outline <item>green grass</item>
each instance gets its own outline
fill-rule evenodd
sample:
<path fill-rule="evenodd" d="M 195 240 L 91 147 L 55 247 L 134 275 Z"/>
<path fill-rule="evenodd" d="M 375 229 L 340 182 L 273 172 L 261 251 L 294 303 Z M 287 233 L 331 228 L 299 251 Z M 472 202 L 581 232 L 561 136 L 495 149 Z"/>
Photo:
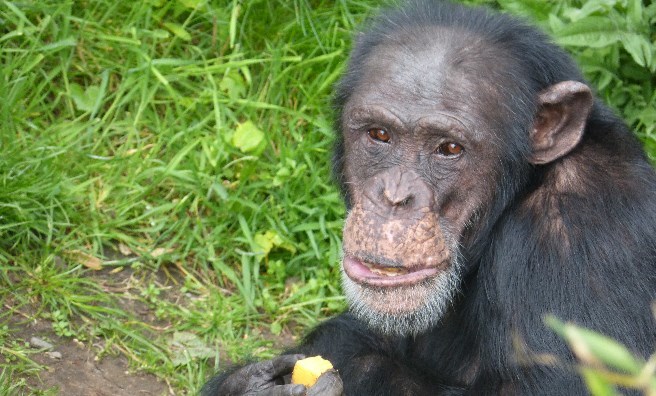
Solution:
<path fill-rule="evenodd" d="M 358 24 L 381 3 L 376 1 L 251 0 L 247 1 L 160 0 L 140 1 L 0 1 L 0 325 L 0 354 L 7 369 L 0 374 L 0 394 L 30 393 L 23 379 L 40 369 L 30 358 L 31 352 L 7 326 L 18 318 L 34 317 L 51 321 L 54 333 L 89 343 L 102 339 L 104 347 L 98 354 L 124 353 L 133 367 L 167 379 L 173 390 L 195 394 L 209 374 L 229 359 L 271 356 L 280 346 L 272 340 L 282 332 L 296 333 L 345 308 L 340 292 L 338 263 L 344 207 L 330 178 L 329 160 L 332 141 L 330 91 L 343 69 L 352 34 Z M 620 41 L 592 49 L 571 47 L 602 96 L 624 114 L 656 159 L 656 100 L 652 64 L 638 65 Z M 159 323 L 147 323 L 126 307 L 132 299 L 146 306 Z M 542 9 L 519 9 L 523 13 L 548 26 L 548 14 Z M 571 1 L 547 10 L 564 19 L 578 2 Z M 628 12 L 619 4 L 595 13 Z M 526 2 L 504 1 L 504 9 L 513 9 Z M 629 65 L 635 73 L 622 75 Z"/>
<path fill-rule="evenodd" d="M 175 389 L 195 392 L 215 367 L 206 363 L 210 351 L 235 360 L 253 352 L 258 356 L 270 356 L 275 336 L 292 324 L 301 329 L 344 308 L 338 285 L 338 263 L 343 207 L 330 178 L 328 161 L 332 138 L 329 99 L 332 85 L 340 73 L 352 29 L 370 7 L 365 4 L 325 1 L 312 10 L 306 1 L 215 2 L 173 1 L 129 2 L 92 1 L 88 2 L 3 2 L 0 16 L 5 22 L 0 39 L 2 46 L 2 138 L 0 206 L 0 272 L 5 321 L 23 311 L 52 321 L 55 333 L 88 341 L 95 337 L 106 340 L 106 353 L 121 352 L 130 356 L 133 366 L 167 378 Z M 156 331 L 122 307 L 123 294 L 107 292 L 103 286 L 123 267 L 139 278 L 126 293 L 147 305 L 166 326 Z M 198 355 L 186 360 L 172 345 L 179 334 L 195 334 Z M 15 378 L 35 365 L 4 348 Z M 155 272 L 172 274 L 166 283 L 154 277 Z M 2 341 L 8 346 L 17 339 L 8 333 Z M 103 267 L 100 274 L 89 268 Z"/>

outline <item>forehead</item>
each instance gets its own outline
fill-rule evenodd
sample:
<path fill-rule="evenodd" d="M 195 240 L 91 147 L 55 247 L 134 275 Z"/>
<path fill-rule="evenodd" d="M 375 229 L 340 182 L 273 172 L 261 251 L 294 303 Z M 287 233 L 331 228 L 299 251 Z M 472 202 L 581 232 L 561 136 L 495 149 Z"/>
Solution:
<path fill-rule="evenodd" d="M 481 39 L 458 37 L 458 32 L 441 29 L 432 29 L 396 35 L 377 45 L 369 51 L 362 64 L 353 66 L 359 68 L 360 77 L 347 105 L 372 105 L 383 106 L 401 118 L 408 118 L 408 122 L 434 112 L 448 113 L 475 122 L 485 121 L 490 122 L 498 116 L 499 102 L 498 78 L 493 77 L 493 70 L 498 69 L 503 59 L 492 51 L 479 51 L 485 46 Z"/>

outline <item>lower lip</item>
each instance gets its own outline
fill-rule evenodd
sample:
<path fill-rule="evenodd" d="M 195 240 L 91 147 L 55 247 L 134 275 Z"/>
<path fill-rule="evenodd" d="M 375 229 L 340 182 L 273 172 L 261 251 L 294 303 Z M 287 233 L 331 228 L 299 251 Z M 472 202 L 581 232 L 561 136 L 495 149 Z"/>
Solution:
<path fill-rule="evenodd" d="M 439 274 L 440 270 L 434 267 L 418 269 L 401 275 L 391 276 L 386 276 L 374 273 L 365 265 L 362 262 L 351 256 L 345 256 L 343 262 L 343 268 L 348 277 L 359 284 L 370 286 L 385 287 L 411 286 Z"/>

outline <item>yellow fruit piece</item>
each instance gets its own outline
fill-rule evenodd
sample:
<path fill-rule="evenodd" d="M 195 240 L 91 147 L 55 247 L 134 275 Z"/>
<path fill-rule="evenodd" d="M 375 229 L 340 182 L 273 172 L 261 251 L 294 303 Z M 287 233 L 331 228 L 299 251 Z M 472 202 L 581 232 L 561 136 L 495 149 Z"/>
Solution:
<path fill-rule="evenodd" d="M 301 384 L 309 388 L 315 384 L 320 375 L 329 370 L 333 369 L 331 362 L 322 358 L 320 355 L 299 360 L 296 362 L 293 370 L 291 382 L 294 384 Z"/>

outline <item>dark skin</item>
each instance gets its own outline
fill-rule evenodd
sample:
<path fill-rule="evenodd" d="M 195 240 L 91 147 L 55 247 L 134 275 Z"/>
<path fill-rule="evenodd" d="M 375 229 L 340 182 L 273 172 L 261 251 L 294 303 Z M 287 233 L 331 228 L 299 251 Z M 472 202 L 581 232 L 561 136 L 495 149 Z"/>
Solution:
<path fill-rule="evenodd" d="M 656 342 L 656 327 L 648 303 L 656 298 L 656 175 L 628 130 L 594 98 L 568 57 L 536 32 L 501 16 L 491 19 L 487 15 L 439 2 L 420 2 L 420 6 L 381 19 L 377 28 L 357 41 L 346 76 L 336 91 L 339 110 L 336 171 L 348 208 L 343 237 L 343 285 L 351 310 L 319 326 L 290 354 L 321 355 L 332 362 L 337 371 L 326 374 L 321 395 L 446 395 L 483 394 L 558 395 L 585 394 L 585 385 L 571 367 L 574 359 L 564 343 L 543 325 L 543 315 L 550 313 L 612 336 L 645 357 Z M 225 373 L 206 387 L 206 394 L 318 394 L 282 382 L 296 356 L 283 354 L 284 368 L 271 370 L 271 360 Z"/>

